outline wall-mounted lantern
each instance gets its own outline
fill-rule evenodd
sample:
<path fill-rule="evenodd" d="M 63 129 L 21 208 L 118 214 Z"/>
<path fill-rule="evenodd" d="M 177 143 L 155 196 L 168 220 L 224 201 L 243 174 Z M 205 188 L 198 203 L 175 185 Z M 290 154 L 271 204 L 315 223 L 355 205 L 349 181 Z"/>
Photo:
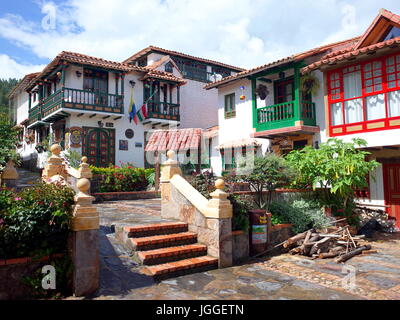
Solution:
<path fill-rule="evenodd" d="M 129 82 L 132 88 L 135 87 L 136 82 L 134 80 L 130 80 Z"/>
<path fill-rule="evenodd" d="M 82 75 L 82 72 L 78 70 L 76 71 L 76 75 L 79 79 Z"/>

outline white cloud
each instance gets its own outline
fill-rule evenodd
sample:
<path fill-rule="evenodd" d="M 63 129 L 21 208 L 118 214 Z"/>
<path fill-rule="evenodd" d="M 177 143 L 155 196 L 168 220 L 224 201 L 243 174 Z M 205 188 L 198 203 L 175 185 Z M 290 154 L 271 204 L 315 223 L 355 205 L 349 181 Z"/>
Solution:
<path fill-rule="evenodd" d="M 354 0 L 350 3 L 355 9 L 355 24 L 343 23 L 350 21 L 346 15 L 349 1 L 339 0 L 304 0 L 295 2 L 291 0 L 167 0 L 112 0 L 69 0 L 57 7 L 55 19 L 56 30 L 43 30 L 41 21 L 30 21 L 14 15 L 6 15 L 0 18 L 0 36 L 31 51 L 38 57 L 52 59 L 62 50 L 76 51 L 118 61 L 122 60 L 150 44 L 243 67 L 249 68 L 291 55 L 329 42 L 341 40 L 361 34 L 376 15 L 380 7 L 385 7 L 390 10 L 396 10 L 398 0 L 382 0 L 378 3 L 374 0 Z M 50 3 L 43 0 L 37 1 L 43 8 Z"/>
<path fill-rule="evenodd" d="M 35 72 L 39 72 L 40 71 L 44 68 L 44 65 L 27 65 L 21 64 L 17 62 L 7 55 L 3 54 L 0 54 L 0 79 L 4 79 L 13 78 L 21 79 L 24 75 Z"/>

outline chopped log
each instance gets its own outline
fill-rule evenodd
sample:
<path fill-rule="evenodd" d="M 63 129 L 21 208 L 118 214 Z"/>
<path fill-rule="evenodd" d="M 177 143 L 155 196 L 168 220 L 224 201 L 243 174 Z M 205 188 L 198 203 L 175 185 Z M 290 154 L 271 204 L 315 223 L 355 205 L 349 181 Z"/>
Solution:
<path fill-rule="evenodd" d="M 360 254 L 364 251 L 372 249 L 371 248 L 370 244 L 365 246 L 361 247 L 354 250 L 341 256 L 336 259 L 335 260 L 336 263 L 340 263 L 345 262 L 350 259 L 356 255 Z"/>
<path fill-rule="evenodd" d="M 286 248 L 287 248 L 293 244 L 295 244 L 297 241 L 302 240 L 305 238 L 308 232 L 308 231 L 301 233 L 294 236 L 290 238 L 283 243 L 283 247 Z M 314 233 L 314 229 L 310 229 L 313 230 Z"/>
<path fill-rule="evenodd" d="M 319 256 L 320 259 L 333 258 L 338 256 L 341 252 L 342 251 L 335 251 L 337 252 L 332 252 L 320 253 Z"/>
<path fill-rule="evenodd" d="M 319 248 L 325 243 L 331 240 L 331 238 L 327 237 L 326 237 L 321 240 L 320 240 L 313 245 L 311 249 L 309 254 L 312 256 L 312 255 L 316 254 Z"/>
<path fill-rule="evenodd" d="M 312 234 L 311 230 L 307 232 L 305 239 L 303 243 L 299 248 L 300 249 L 300 253 L 304 254 L 306 248 L 306 244 L 307 244 Z"/>

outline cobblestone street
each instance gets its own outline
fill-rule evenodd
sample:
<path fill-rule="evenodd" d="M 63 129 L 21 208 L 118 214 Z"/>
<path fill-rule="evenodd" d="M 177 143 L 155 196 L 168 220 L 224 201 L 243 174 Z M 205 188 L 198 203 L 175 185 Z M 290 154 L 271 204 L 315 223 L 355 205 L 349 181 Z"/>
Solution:
<path fill-rule="evenodd" d="M 158 199 L 147 200 L 110 202 L 97 204 L 101 218 L 100 242 L 101 266 L 101 287 L 98 293 L 93 299 L 107 300 L 122 299 L 164 299 L 168 300 L 189 299 L 247 299 L 276 300 L 299 299 L 313 300 L 362 299 L 400 299 L 400 256 L 399 247 L 400 241 L 392 236 L 390 240 L 372 242 L 373 247 L 378 253 L 354 258 L 346 264 L 356 267 L 356 286 L 354 290 L 343 289 L 342 281 L 346 274 L 342 273 L 342 267 L 331 260 L 307 260 L 286 254 L 260 259 L 244 265 L 183 276 L 158 282 L 140 273 L 140 266 L 114 237 L 113 228 L 114 223 L 123 224 L 156 223 L 160 221 L 159 213 L 160 203 Z"/>

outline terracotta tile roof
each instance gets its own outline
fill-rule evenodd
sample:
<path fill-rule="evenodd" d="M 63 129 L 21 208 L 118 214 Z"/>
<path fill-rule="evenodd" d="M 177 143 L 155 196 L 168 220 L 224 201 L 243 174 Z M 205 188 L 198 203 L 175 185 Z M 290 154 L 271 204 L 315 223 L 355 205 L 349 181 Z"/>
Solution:
<path fill-rule="evenodd" d="M 203 136 L 206 138 L 212 138 L 218 136 L 219 130 L 219 126 L 217 125 L 203 130 Z"/>
<path fill-rule="evenodd" d="M 136 71 L 146 73 L 151 73 L 152 77 L 162 79 L 173 81 L 184 84 L 185 80 L 176 77 L 168 73 L 156 70 L 151 69 L 147 67 L 140 67 L 118 62 L 116 62 L 79 53 L 63 51 L 55 57 L 47 66 L 28 83 L 26 89 L 31 89 L 36 83 L 38 81 L 53 71 L 58 65 L 64 61 L 86 65 L 98 67 L 125 72 Z"/>
<path fill-rule="evenodd" d="M 208 89 L 214 88 L 227 83 L 238 80 L 257 73 L 268 69 L 274 67 L 287 63 L 291 62 L 300 61 L 308 57 L 326 52 L 330 50 L 334 50 L 337 48 L 342 48 L 354 42 L 359 40 L 359 37 L 333 43 L 315 48 L 307 51 L 284 58 L 279 60 L 256 67 L 248 70 L 243 71 L 235 75 L 226 77 L 218 81 L 208 84 L 203 88 Z"/>
<path fill-rule="evenodd" d="M 25 75 L 18 83 L 10 92 L 8 95 L 9 98 L 13 96 L 16 91 L 20 88 L 24 90 L 30 81 L 38 75 L 41 73 L 39 72 L 35 72 L 37 73 L 33 73 Z"/>
<path fill-rule="evenodd" d="M 324 65 L 337 63 L 337 62 L 355 57 L 370 52 L 376 51 L 377 49 L 381 49 L 389 47 L 400 44 L 400 37 L 388 40 L 359 49 L 349 51 L 330 58 L 323 59 L 312 64 L 311 64 L 300 71 L 304 74 L 319 68 Z"/>
<path fill-rule="evenodd" d="M 319 68 L 324 65 L 333 64 L 346 59 L 353 58 L 366 53 L 400 44 L 400 37 L 368 45 L 364 45 L 369 42 L 371 42 L 367 40 L 377 36 L 373 34 L 373 30 L 378 27 L 378 23 L 382 23 L 379 27 L 381 32 L 383 31 L 392 24 L 400 26 L 400 16 L 397 15 L 385 9 L 381 9 L 378 15 L 371 24 L 364 34 L 358 38 L 358 40 L 350 46 L 335 51 L 325 55 L 321 60 L 317 61 L 302 69 L 303 74 Z"/>
<path fill-rule="evenodd" d="M 177 77 L 170 73 L 165 72 L 157 70 L 150 69 L 146 68 L 146 72 L 147 72 L 141 80 L 149 78 L 154 78 L 163 80 L 167 80 L 179 83 L 181 85 L 185 84 L 186 82 L 187 81 L 182 78 Z"/>
<path fill-rule="evenodd" d="M 215 65 L 223 67 L 237 71 L 241 71 L 245 70 L 245 69 L 238 67 L 233 66 L 219 62 L 211 60 L 193 56 L 175 51 L 169 50 L 154 46 L 150 46 L 148 47 L 143 49 L 133 55 L 124 61 L 123 62 L 125 63 L 129 63 L 151 52 L 159 52 L 164 53 L 169 55 L 173 55 L 182 57 L 198 61 Z"/>
<path fill-rule="evenodd" d="M 196 128 L 190 128 L 188 129 L 160 130 L 154 131 L 151 136 L 146 146 L 145 151 L 154 151 L 165 152 L 170 150 L 177 151 L 186 151 L 192 149 L 198 149 L 200 145 L 201 139 L 202 129 Z"/>

